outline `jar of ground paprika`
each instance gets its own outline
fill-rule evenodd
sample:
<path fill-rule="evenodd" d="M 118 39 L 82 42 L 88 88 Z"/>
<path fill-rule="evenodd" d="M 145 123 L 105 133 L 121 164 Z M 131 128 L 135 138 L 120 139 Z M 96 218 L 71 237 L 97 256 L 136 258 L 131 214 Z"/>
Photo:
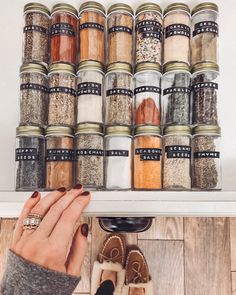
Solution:
<path fill-rule="evenodd" d="M 51 30 L 50 35 L 51 33 L 51 64 L 62 62 L 68 63 L 74 65 L 76 64 L 77 35 L 78 18 L 78 14 L 76 9 L 72 6 L 68 4 L 61 3 L 53 6 L 52 11 Z"/>
<path fill-rule="evenodd" d="M 99 3 L 92 1 L 86 1 L 81 5 L 79 10 L 80 12 L 79 38 L 80 39 L 79 46 L 79 56 L 80 62 L 91 60 L 101 62 L 104 66 L 105 62 L 105 36 L 106 16 L 106 12 L 104 7 Z"/>

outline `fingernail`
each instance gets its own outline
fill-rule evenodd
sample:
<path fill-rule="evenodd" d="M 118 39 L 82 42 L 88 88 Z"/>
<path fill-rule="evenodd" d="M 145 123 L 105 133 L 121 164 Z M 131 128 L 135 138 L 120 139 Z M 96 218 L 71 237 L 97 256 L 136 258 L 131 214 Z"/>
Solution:
<path fill-rule="evenodd" d="M 56 190 L 60 192 L 65 192 L 66 190 L 66 188 L 65 187 L 61 187 Z"/>
<path fill-rule="evenodd" d="M 90 195 L 90 192 L 86 191 L 81 194 L 82 196 L 86 196 Z"/>
<path fill-rule="evenodd" d="M 85 224 L 82 224 L 81 228 L 81 232 L 84 237 L 87 237 L 88 235 L 89 229 L 88 224 L 84 223 Z"/>
<path fill-rule="evenodd" d="M 38 196 L 39 192 L 37 191 L 35 191 L 31 196 L 31 198 L 36 198 Z"/>
<path fill-rule="evenodd" d="M 76 184 L 73 188 L 73 189 L 77 189 L 78 190 L 82 188 L 82 185 L 80 184 Z"/>

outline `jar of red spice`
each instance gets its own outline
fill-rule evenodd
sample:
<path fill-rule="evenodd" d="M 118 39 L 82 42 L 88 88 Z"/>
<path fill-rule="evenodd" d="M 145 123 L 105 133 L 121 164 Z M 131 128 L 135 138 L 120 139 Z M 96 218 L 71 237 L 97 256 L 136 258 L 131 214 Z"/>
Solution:
<path fill-rule="evenodd" d="M 74 65 L 76 64 L 76 59 L 77 37 L 78 15 L 77 10 L 72 6 L 68 4 L 61 3 L 53 6 L 52 10 L 51 31 L 51 64 L 59 62 L 63 62 L 68 63 Z"/>
<path fill-rule="evenodd" d="M 80 16 L 79 37 L 80 41 L 79 44 L 79 48 L 80 62 L 85 61 L 91 60 L 101 62 L 99 63 L 105 64 L 105 33 L 106 15 L 106 11 L 104 7 L 99 3 L 92 1 L 86 1 L 81 5 L 79 10 L 80 12 Z"/>
<path fill-rule="evenodd" d="M 162 139 L 159 126 L 147 126 L 140 126 L 136 128 L 134 138 L 134 189 L 139 190 L 157 190 L 162 188 Z"/>

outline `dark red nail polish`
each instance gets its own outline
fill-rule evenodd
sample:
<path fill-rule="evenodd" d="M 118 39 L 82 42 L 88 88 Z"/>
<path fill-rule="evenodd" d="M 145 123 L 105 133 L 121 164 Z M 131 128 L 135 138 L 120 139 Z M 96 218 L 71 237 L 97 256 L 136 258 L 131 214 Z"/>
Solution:
<path fill-rule="evenodd" d="M 73 188 L 73 189 L 77 189 L 78 190 L 82 188 L 82 185 L 80 184 L 76 184 Z"/>
<path fill-rule="evenodd" d="M 61 187 L 57 189 L 57 191 L 62 192 L 66 192 L 66 188 L 65 187 Z"/>
<path fill-rule="evenodd" d="M 85 224 L 82 224 L 81 228 L 81 232 L 84 237 L 87 237 L 88 235 L 89 229 L 88 224 L 84 223 Z"/>
<path fill-rule="evenodd" d="M 37 191 L 35 191 L 31 196 L 31 198 L 36 198 L 38 196 L 39 192 Z"/>
<path fill-rule="evenodd" d="M 82 196 L 86 196 L 90 195 L 90 192 L 86 191 L 81 194 Z"/>

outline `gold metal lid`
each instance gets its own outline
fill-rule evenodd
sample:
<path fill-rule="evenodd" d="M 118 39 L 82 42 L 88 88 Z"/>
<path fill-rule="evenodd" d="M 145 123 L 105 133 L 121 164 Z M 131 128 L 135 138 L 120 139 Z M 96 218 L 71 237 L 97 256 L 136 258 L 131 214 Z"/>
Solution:
<path fill-rule="evenodd" d="M 108 14 L 109 14 L 113 12 L 121 11 L 123 12 L 127 12 L 133 15 L 134 13 L 133 9 L 128 4 L 122 3 L 118 3 L 111 5 L 108 10 Z"/>
<path fill-rule="evenodd" d="M 131 136 L 131 128 L 127 126 L 110 126 L 106 128 L 106 135 L 124 135 Z"/>
<path fill-rule="evenodd" d="M 148 62 L 141 62 L 136 65 L 135 72 L 136 73 L 143 71 L 147 71 L 148 70 L 161 72 L 161 68 L 160 64 L 156 63 Z"/>
<path fill-rule="evenodd" d="M 41 64 L 35 63 L 26 63 L 28 64 L 23 64 L 20 68 L 20 73 L 27 72 L 39 72 L 43 74 L 47 75 L 47 70 L 45 66 Z"/>
<path fill-rule="evenodd" d="M 46 136 L 51 136 L 55 135 L 68 136 L 73 137 L 73 129 L 69 127 L 63 126 L 58 126 L 54 125 L 56 126 L 49 126 L 46 130 Z"/>
<path fill-rule="evenodd" d="M 76 16 L 78 16 L 78 13 L 76 9 L 72 5 L 65 3 L 57 3 L 59 4 L 55 4 L 52 8 L 51 14 L 53 14 L 57 12 L 66 12 L 74 14 Z"/>
<path fill-rule="evenodd" d="M 143 4 L 142 4 L 139 6 L 138 7 L 136 10 L 136 15 L 142 12 L 147 11 L 155 11 L 161 14 L 162 14 L 162 10 L 160 6 L 158 4 L 154 3 L 145 3 Z"/>
<path fill-rule="evenodd" d="M 160 127 L 161 126 L 150 125 L 142 125 L 144 126 L 140 126 L 136 127 L 135 132 L 135 136 L 143 134 L 155 134 L 160 135 L 161 132 Z"/>
<path fill-rule="evenodd" d="M 177 134 L 187 134 L 191 135 L 191 127 L 187 125 L 174 125 L 172 126 L 168 126 L 164 128 L 164 135 Z"/>
<path fill-rule="evenodd" d="M 50 15 L 50 11 L 49 8 L 42 4 L 41 3 L 31 2 L 32 3 L 27 3 L 24 7 L 24 13 L 32 11 L 37 11 L 45 13 L 49 15 Z"/>
<path fill-rule="evenodd" d="M 90 133 L 96 133 L 103 134 L 103 130 L 101 125 L 100 124 L 90 123 L 85 123 L 83 124 L 78 124 L 77 127 L 75 134 L 75 135 L 79 134 Z"/>
<path fill-rule="evenodd" d="M 218 6 L 214 3 L 210 2 L 207 2 L 199 4 L 192 9 L 192 13 L 191 14 L 193 15 L 198 12 L 202 10 L 213 10 L 217 12 L 219 11 Z"/>
<path fill-rule="evenodd" d="M 216 135 L 220 135 L 221 133 L 221 128 L 217 125 L 200 125 L 193 128 L 193 135 L 205 135 L 209 134 Z"/>
<path fill-rule="evenodd" d="M 87 1 L 85 2 L 80 5 L 79 12 L 83 12 L 81 11 L 88 9 L 93 9 L 101 11 L 104 14 L 106 14 L 106 10 L 104 6 L 100 3 L 93 1 Z"/>
<path fill-rule="evenodd" d="M 168 13 L 172 11 L 178 10 L 185 11 L 189 14 L 190 14 L 190 9 L 188 5 L 184 3 L 173 3 L 169 5 L 168 5 L 164 11 L 164 16 Z"/>
<path fill-rule="evenodd" d="M 116 62 L 118 63 L 113 63 L 109 65 L 108 65 L 107 69 L 107 73 L 112 72 L 121 72 L 125 71 L 131 73 L 132 73 L 132 68 L 130 64 L 126 63 Z"/>
<path fill-rule="evenodd" d="M 210 62 L 201 62 L 203 63 L 198 63 L 193 66 L 192 69 L 192 73 L 198 72 L 199 71 L 210 70 L 219 72 L 219 67 L 216 63 Z"/>
<path fill-rule="evenodd" d="M 163 67 L 163 74 L 164 74 L 171 71 L 177 70 L 182 71 L 186 71 L 190 72 L 190 67 L 187 63 L 181 62 L 170 62 L 166 63 Z"/>
<path fill-rule="evenodd" d="M 40 127 L 36 126 L 18 126 L 16 129 L 16 135 L 19 136 L 43 136 L 44 134 L 44 129 Z"/>
<path fill-rule="evenodd" d="M 99 63 L 101 62 L 96 61 L 92 61 L 88 60 L 89 61 L 84 61 L 80 62 L 77 72 L 81 71 L 82 70 L 98 70 L 104 72 L 104 68 L 103 64 Z"/>
<path fill-rule="evenodd" d="M 61 71 L 63 72 L 64 71 L 74 74 L 75 74 L 75 67 L 69 64 L 63 63 L 54 63 L 56 64 L 52 64 L 49 68 L 49 73 Z"/>

